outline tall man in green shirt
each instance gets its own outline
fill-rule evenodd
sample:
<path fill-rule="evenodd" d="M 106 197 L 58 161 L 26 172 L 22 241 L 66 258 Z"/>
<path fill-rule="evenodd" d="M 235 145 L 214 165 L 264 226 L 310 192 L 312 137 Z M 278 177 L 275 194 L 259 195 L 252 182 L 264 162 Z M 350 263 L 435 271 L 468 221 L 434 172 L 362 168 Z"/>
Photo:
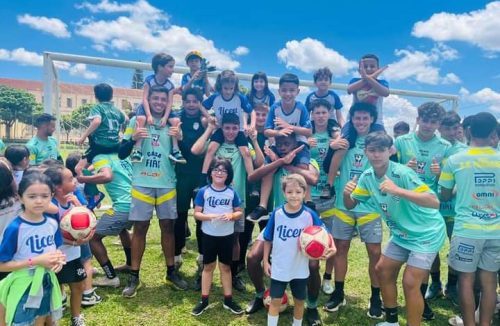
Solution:
<path fill-rule="evenodd" d="M 56 118 L 49 114 L 45 113 L 36 118 L 35 122 L 35 126 L 37 129 L 37 133 L 26 145 L 30 152 L 30 165 L 40 165 L 45 159 L 54 159 L 62 162 L 62 158 L 58 150 L 58 144 L 56 139 L 52 136 L 56 127 Z"/>
<path fill-rule="evenodd" d="M 492 145 L 491 139 L 496 137 L 498 122 L 491 113 L 481 112 L 472 117 L 469 123 L 469 130 L 471 138 L 470 148 L 452 156 L 447 160 L 439 181 L 441 188 L 441 198 L 446 201 L 450 199 L 456 185 L 456 212 L 454 228 L 450 246 L 449 265 L 459 273 L 459 291 L 460 305 L 464 326 L 475 325 L 474 281 L 477 276 L 481 287 L 481 300 L 479 306 L 479 325 L 490 325 L 496 304 L 496 293 L 497 273 L 500 268 L 500 204 L 499 200 L 500 192 L 500 153 Z"/>
<path fill-rule="evenodd" d="M 439 202 L 434 192 L 419 177 L 413 170 L 406 166 L 388 160 L 391 155 L 392 138 L 383 132 L 370 133 L 365 140 L 365 152 L 371 165 L 369 169 L 363 172 L 357 181 L 357 175 L 346 184 L 343 193 L 344 204 L 347 209 L 351 209 L 355 207 L 361 202 L 372 200 L 378 211 L 382 216 L 390 230 L 391 237 L 376 267 L 386 314 L 386 321 L 376 325 L 383 326 L 398 326 L 397 297 L 397 278 L 402 265 L 406 263 L 403 279 L 403 285 L 407 310 L 407 324 L 413 326 L 420 325 L 424 308 L 424 302 L 421 290 L 422 283 L 427 279 L 432 263 L 443 244 L 446 236 L 444 221 L 438 210 Z"/>

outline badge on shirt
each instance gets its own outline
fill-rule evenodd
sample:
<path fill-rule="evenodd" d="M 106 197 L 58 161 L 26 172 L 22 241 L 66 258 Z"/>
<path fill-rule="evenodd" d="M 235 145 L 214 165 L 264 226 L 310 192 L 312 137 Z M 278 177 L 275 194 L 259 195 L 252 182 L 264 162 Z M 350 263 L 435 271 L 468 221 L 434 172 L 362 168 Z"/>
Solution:
<path fill-rule="evenodd" d="M 193 130 L 198 130 L 200 126 L 199 122 L 194 122 L 193 125 Z"/>

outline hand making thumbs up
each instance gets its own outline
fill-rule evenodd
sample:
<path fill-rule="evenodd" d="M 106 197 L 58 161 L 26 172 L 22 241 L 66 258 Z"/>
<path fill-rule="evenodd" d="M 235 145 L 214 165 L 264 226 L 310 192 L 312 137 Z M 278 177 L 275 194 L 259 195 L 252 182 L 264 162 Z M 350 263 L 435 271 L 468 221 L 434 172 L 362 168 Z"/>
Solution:
<path fill-rule="evenodd" d="M 344 195 L 346 195 L 350 196 L 351 194 L 357 186 L 357 181 L 358 175 L 354 175 L 352 179 L 348 182 L 347 183 L 344 188 Z"/>

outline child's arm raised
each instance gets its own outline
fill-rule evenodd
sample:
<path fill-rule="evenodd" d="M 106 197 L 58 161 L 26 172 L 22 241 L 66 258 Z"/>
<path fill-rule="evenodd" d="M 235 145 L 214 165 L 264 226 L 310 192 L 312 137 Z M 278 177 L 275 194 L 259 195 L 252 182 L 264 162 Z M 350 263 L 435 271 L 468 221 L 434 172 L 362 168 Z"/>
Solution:
<path fill-rule="evenodd" d="M 260 147 L 257 139 L 257 135 L 258 133 L 256 129 L 251 129 L 249 136 L 251 140 L 255 153 L 254 166 L 256 168 L 258 168 L 264 164 L 264 155 L 261 148 Z"/>
<path fill-rule="evenodd" d="M 191 149 L 192 154 L 196 155 L 200 155 L 204 153 L 206 148 L 206 144 L 208 140 L 212 134 L 215 128 L 215 126 L 211 120 L 208 120 L 208 125 L 204 132 L 197 140 L 193 145 Z"/>

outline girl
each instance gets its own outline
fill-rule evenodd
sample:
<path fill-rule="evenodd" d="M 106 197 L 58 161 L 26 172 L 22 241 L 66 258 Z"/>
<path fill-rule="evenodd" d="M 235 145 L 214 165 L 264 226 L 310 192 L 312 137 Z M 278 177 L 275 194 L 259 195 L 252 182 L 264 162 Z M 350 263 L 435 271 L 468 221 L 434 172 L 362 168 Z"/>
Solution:
<path fill-rule="evenodd" d="M 21 180 L 25 170 L 29 167 L 29 156 L 30 154 L 28 148 L 24 145 L 9 145 L 5 151 L 5 157 L 11 164 L 13 169 L 12 173 L 13 173 L 15 180 L 17 186 Z"/>
<path fill-rule="evenodd" d="M 267 75 L 263 72 L 257 72 L 252 76 L 251 85 L 251 89 L 247 96 L 249 102 L 254 109 L 257 104 L 266 104 L 269 108 L 273 105 L 275 101 L 275 97 L 273 93 L 269 90 Z"/>
<path fill-rule="evenodd" d="M 53 192 L 53 187 L 48 177 L 38 172 L 34 172 L 24 176 L 19 185 L 18 195 L 24 211 L 10 223 L 5 230 L 0 248 L 0 272 L 11 272 L 0 284 L 0 301 L 5 310 L 5 316 L 4 320 L 7 325 L 40 325 L 49 324 L 62 317 L 61 294 L 58 281 L 54 273 L 60 271 L 65 261 L 65 255 L 56 248 L 63 244 L 57 221 L 44 215 L 50 203 Z"/>
<path fill-rule="evenodd" d="M 208 173 L 209 185 L 201 188 L 196 195 L 194 217 L 202 222 L 203 262 L 204 266 L 202 274 L 202 294 L 201 301 L 192 309 L 192 315 L 197 316 L 203 313 L 208 307 L 208 299 L 213 277 L 213 273 L 218 259 L 224 295 L 224 302 L 223 307 L 235 314 L 243 313 L 242 308 L 232 300 L 232 282 L 231 269 L 234 227 L 234 221 L 238 220 L 243 214 L 240 205 L 240 199 L 236 192 L 230 187 L 233 177 L 233 170 L 230 161 L 225 159 L 216 159 L 211 162 Z"/>
<path fill-rule="evenodd" d="M 313 225 L 321 226 L 322 222 L 317 214 L 303 204 L 307 189 L 305 178 L 298 174 L 291 174 L 284 177 L 282 183 L 282 189 L 286 199 L 286 203 L 273 211 L 264 232 L 264 272 L 271 278 L 270 295 L 272 299 L 268 314 L 268 325 L 278 325 L 279 311 L 281 304 L 281 299 L 289 282 L 294 300 L 294 309 L 293 326 L 301 326 L 304 312 L 304 303 L 309 275 L 309 258 L 301 253 L 297 242 L 301 232 L 305 227 Z M 333 254 L 332 248 L 325 253 L 324 260 Z M 272 247 L 272 267 L 269 262 Z"/>
<path fill-rule="evenodd" d="M 70 299 L 71 311 L 71 325 L 81 326 L 85 325 L 81 309 L 84 281 L 87 276 L 81 260 L 81 250 L 80 245 L 87 242 L 93 237 L 92 231 L 87 238 L 77 241 L 73 241 L 63 238 L 63 244 L 60 249 L 66 255 L 67 263 L 57 275 L 59 283 L 64 284 L 68 284 L 71 291 Z M 59 213 L 52 215 L 58 220 L 63 216 L 65 212 L 76 206 L 80 206 L 80 203 L 73 194 L 76 188 L 76 182 L 71 171 L 63 166 L 60 165 L 49 168 L 44 172 L 51 180 L 54 185 L 54 196 L 52 200 L 53 204 L 58 207 Z"/>

